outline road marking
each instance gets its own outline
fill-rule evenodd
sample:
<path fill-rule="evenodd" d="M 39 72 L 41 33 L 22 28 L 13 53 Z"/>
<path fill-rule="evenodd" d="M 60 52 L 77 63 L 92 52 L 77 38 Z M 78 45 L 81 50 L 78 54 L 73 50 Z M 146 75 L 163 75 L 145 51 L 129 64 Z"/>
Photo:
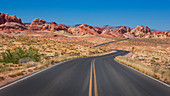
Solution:
<path fill-rule="evenodd" d="M 48 67 L 44 69 L 38 71 L 27 76 L 17 80 L 4 86 L 0 87 L 0 90 L 4 89 L 19 82 L 31 77 L 42 72 L 51 68 L 57 66 L 66 62 L 74 60 L 73 58 L 72 60 L 70 60 L 58 63 Z"/>
<path fill-rule="evenodd" d="M 96 59 L 94 59 L 93 66 L 94 78 L 94 84 L 95 92 L 95 96 L 98 96 L 97 84 L 96 77 L 95 64 L 96 63 L 94 63 Z"/>
<path fill-rule="evenodd" d="M 95 67 L 95 63 L 94 63 L 96 59 L 93 59 L 91 62 L 91 68 L 90 73 L 90 77 L 89 90 L 89 96 L 92 96 L 93 94 L 92 89 L 93 91 L 93 76 L 94 76 L 94 95 L 97 96 L 98 96 L 97 84 L 96 75 Z M 93 74 L 94 74 L 94 75 L 93 75 Z"/>
<path fill-rule="evenodd" d="M 91 64 L 90 77 L 89 90 L 89 96 L 92 96 L 92 65 L 93 59 L 91 63 Z"/>
<path fill-rule="evenodd" d="M 168 87 L 170 87 L 170 85 L 167 84 L 159 80 L 152 77 L 141 72 L 133 68 L 122 63 L 121 63 L 115 59 L 113 60 L 124 66 L 135 71 L 144 75 L 160 83 Z"/>

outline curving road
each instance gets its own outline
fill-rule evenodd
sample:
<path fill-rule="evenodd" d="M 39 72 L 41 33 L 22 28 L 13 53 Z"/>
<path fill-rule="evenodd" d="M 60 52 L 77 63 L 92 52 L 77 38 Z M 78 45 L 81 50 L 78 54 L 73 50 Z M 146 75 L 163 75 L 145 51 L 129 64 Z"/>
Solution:
<path fill-rule="evenodd" d="M 94 46 L 92 47 L 97 47 L 105 45 L 112 43 L 114 43 L 127 40 L 130 38 L 126 38 L 124 39 L 119 40 L 115 41 L 112 41 L 104 43 Z"/>
<path fill-rule="evenodd" d="M 167 86 L 146 76 L 127 67 L 115 61 L 114 62 L 114 57 L 119 55 L 123 55 L 129 52 L 122 51 L 118 51 L 118 52 L 102 56 L 85 58 L 81 58 L 65 62 L 59 65 L 55 66 L 28 78 L 3 89 L 0 89 L 0 96 L 170 96 L 170 87 Z"/>

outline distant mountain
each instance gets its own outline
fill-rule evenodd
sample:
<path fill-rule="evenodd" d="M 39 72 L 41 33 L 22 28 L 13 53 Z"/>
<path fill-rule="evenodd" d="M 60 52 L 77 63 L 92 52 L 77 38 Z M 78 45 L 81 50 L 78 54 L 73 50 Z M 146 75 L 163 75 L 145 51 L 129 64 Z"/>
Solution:
<path fill-rule="evenodd" d="M 117 28 L 121 28 L 121 26 L 114 26 L 106 25 L 102 27 L 110 29 L 113 29 L 111 30 L 116 30 Z"/>
<path fill-rule="evenodd" d="M 76 24 L 71 26 L 72 27 L 77 27 L 83 24 Z"/>
<path fill-rule="evenodd" d="M 153 29 L 150 30 L 153 31 L 157 31 L 159 30 Z"/>

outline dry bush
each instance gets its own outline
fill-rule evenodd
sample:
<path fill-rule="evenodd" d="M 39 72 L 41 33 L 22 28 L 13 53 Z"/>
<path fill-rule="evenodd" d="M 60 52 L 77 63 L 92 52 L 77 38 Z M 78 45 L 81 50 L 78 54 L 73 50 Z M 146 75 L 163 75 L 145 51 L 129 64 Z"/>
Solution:
<path fill-rule="evenodd" d="M 6 79 L 4 77 L 0 77 L 0 81 L 2 81 Z"/>

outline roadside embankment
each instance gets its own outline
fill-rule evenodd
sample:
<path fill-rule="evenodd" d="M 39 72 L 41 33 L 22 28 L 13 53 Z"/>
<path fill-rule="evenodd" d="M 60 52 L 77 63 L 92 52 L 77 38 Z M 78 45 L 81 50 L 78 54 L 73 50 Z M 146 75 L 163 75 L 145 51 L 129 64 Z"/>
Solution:
<path fill-rule="evenodd" d="M 170 70 L 166 69 L 163 69 L 158 66 L 153 67 L 145 66 L 140 62 L 136 61 L 132 59 L 127 56 L 117 56 L 115 59 L 120 62 L 137 70 L 141 72 L 157 79 L 166 83 L 170 85 Z"/>

